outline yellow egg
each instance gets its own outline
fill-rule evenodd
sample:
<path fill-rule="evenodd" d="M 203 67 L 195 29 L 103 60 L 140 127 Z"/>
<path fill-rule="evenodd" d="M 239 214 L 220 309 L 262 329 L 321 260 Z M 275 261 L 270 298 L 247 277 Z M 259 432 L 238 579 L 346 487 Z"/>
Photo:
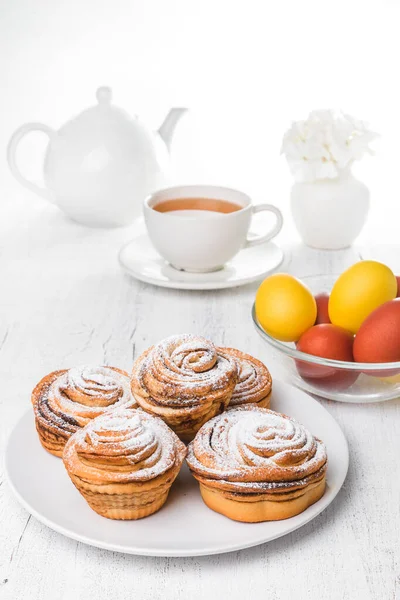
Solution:
<path fill-rule="evenodd" d="M 356 263 L 340 275 L 333 287 L 330 297 L 328 307 L 329 316 L 333 324 L 356 333 L 367 316 L 379 306 L 384 303 L 395 298 L 397 293 L 397 280 L 392 271 L 385 265 L 375 261 L 366 260 Z"/>
<path fill-rule="evenodd" d="M 317 313 L 316 301 L 311 292 L 303 283 L 291 275 L 278 273 L 270 276 L 264 280 L 258 289 L 255 302 L 256 316 L 263 329 L 274 338 L 283 341 L 297 341 L 305 331 L 314 325 Z"/>

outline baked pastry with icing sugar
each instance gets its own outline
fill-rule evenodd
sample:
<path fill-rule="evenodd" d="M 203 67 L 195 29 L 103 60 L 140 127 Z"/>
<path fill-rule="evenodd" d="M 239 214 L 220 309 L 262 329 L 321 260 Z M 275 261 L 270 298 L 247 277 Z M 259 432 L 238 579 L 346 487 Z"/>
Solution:
<path fill-rule="evenodd" d="M 245 404 L 254 403 L 261 407 L 269 408 L 272 388 L 272 379 L 268 369 L 262 362 L 250 355 L 233 348 L 218 348 L 218 351 L 233 358 L 236 361 L 238 369 L 238 377 L 228 408 L 235 407 Z"/>
<path fill-rule="evenodd" d="M 64 464 L 73 483 L 94 511 L 106 518 L 128 520 L 139 519 L 150 515 L 159 510 L 166 501 L 172 484 L 179 472 L 186 455 L 186 447 L 161 419 L 150 415 L 141 410 L 117 409 L 102 415 L 91 421 L 71 437 L 66 444 L 63 455 Z"/>
<path fill-rule="evenodd" d="M 133 396 L 142 409 L 163 419 L 183 441 L 190 441 L 203 424 L 227 407 L 236 384 L 238 369 L 235 360 L 225 352 L 220 352 L 211 341 L 199 336 L 184 334 L 169 337 L 144 352 L 134 364 L 131 382 Z"/>
<path fill-rule="evenodd" d="M 299 423 L 285 415 L 249 404 L 228 411 L 210 420 L 202 427 L 188 447 L 187 462 L 194 477 L 199 481 L 202 498 L 208 507 L 234 520 L 245 522 L 256 522 L 285 519 L 300 513 L 323 496 L 326 483 L 327 455 L 324 444 Z"/>
<path fill-rule="evenodd" d="M 136 403 L 131 393 L 129 375 L 124 371 L 114 367 L 98 366 L 83 366 L 53 372 L 47 375 L 37 384 L 32 393 L 32 401 L 35 417 L 36 428 L 42 445 L 47 451 L 56 456 L 61 456 L 67 440 L 79 429 L 83 427 L 92 419 L 113 408 L 136 408 Z"/>

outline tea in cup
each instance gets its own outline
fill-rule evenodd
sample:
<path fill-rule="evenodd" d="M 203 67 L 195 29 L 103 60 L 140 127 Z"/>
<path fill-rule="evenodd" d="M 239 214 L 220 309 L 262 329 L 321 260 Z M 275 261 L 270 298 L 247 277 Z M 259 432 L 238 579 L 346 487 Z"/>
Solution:
<path fill-rule="evenodd" d="M 147 198 L 144 203 L 144 216 L 149 236 L 155 248 L 164 259 L 177 269 L 197 273 L 211 272 L 220 269 L 242 249 L 269 241 L 278 234 L 282 227 L 283 221 L 282 214 L 278 208 L 269 204 L 253 205 L 250 197 L 244 193 L 230 188 L 207 185 L 190 185 L 173 187 L 158 191 Z M 275 225 L 266 233 L 250 240 L 248 236 L 252 215 L 262 211 L 272 212 L 276 218 Z"/>

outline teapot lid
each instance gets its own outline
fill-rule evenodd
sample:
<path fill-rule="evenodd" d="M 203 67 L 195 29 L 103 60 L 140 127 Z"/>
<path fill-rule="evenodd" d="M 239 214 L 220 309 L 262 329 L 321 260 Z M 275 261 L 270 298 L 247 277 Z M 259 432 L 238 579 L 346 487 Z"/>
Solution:
<path fill-rule="evenodd" d="M 162 144 L 158 144 L 156 135 L 136 118 L 131 118 L 128 112 L 112 104 L 112 90 L 104 85 L 96 90 L 97 104 L 88 108 L 63 125 L 58 133 L 58 137 L 63 143 L 63 151 L 76 162 L 86 165 L 91 164 L 91 170 L 95 170 L 94 164 L 100 162 L 99 155 L 103 162 L 110 162 L 112 156 L 115 164 L 127 161 L 148 161 L 153 160 L 158 164 L 166 159 L 167 153 Z M 56 146 L 55 151 L 60 147 Z"/>
<path fill-rule="evenodd" d="M 112 89 L 107 86 L 102 86 L 97 89 L 96 94 L 97 104 L 83 111 L 78 117 L 87 116 L 94 118 L 107 115 L 108 116 L 119 117 L 127 120 L 131 120 L 130 115 L 125 111 L 112 103 Z"/>
<path fill-rule="evenodd" d="M 112 100 L 112 91 L 110 87 L 106 86 L 102 86 L 97 89 L 96 93 L 96 97 L 99 105 L 110 105 Z"/>
<path fill-rule="evenodd" d="M 88 129 L 95 130 L 103 125 L 108 129 L 111 127 L 117 127 L 120 133 L 126 127 L 131 127 L 140 128 L 138 121 L 134 119 L 124 110 L 112 104 L 112 89 L 106 85 L 98 88 L 96 92 L 97 104 L 86 109 L 66 123 L 61 129 L 64 135 L 79 135 L 83 128 L 88 134 Z"/>

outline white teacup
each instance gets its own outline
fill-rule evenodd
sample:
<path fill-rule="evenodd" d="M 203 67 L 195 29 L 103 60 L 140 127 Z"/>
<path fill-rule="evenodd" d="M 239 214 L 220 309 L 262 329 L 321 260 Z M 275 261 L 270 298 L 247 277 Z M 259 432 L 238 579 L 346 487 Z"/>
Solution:
<path fill-rule="evenodd" d="M 144 203 L 144 216 L 150 239 L 161 256 L 177 269 L 192 272 L 211 272 L 219 269 L 242 249 L 267 242 L 276 236 L 282 228 L 283 220 L 280 210 L 275 206 L 268 204 L 253 205 L 250 197 L 240 191 L 223 187 L 207 185 L 175 186 L 161 190 L 147 197 Z M 276 223 L 266 234 L 250 239 L 248 233 L 253 213 L 270 210 L 276 217 Z M 163 204 L 167 201 L 177 201 L 172 204 Z M 231 208 L 232 212 L 219 212 Z M 184 199 L 189 201 L 184 203 Z"/>

